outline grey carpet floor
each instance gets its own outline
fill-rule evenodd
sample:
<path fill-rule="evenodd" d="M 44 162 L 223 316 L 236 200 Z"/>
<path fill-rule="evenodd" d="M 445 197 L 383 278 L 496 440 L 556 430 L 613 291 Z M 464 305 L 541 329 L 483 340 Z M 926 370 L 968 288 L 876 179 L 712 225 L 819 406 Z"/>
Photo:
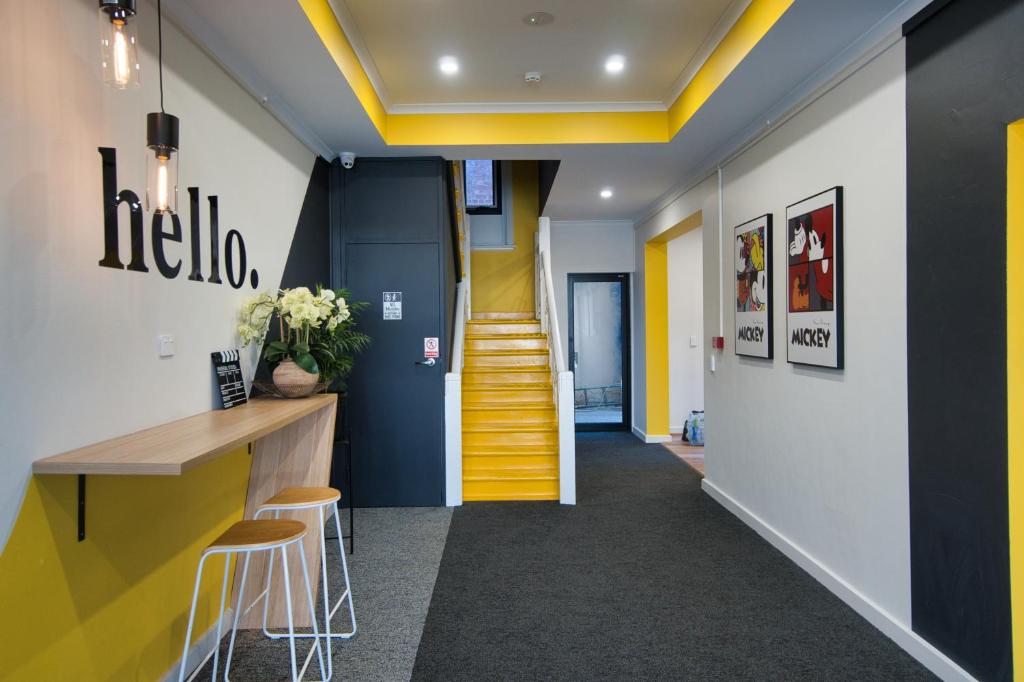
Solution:
<path fill-rule="evenodd" d="M 348 556 L 358 628 L 358 634 L 349 641 L 334 642 L 334 680 L 366 682 L 409 680 L 443 550 L 452 510 L 444 508 L 399 508 L 395 509 L 356 509 L 355 553 Z M 285 640 L 268 641 L 259 630 L 239 632 L 230 677 L 238 681 L 261 681 L 291 680 L 288 646 Z M 332 595 L 341 594 L 343 584 L 336 541 L 328 541 L 329 580 Z M 349 629 L 347 613 L 343 607 L 335 617 L 334 628 Z M 319 679 L 319 671 L 314 657 L 305 679 Z M 213 664 L 208 662 L 196 680 L 209 680 Z M 308 651 L 308 644 L 299 644 L 300 663 Z M 342 512 L 342 528 L 347 533 L 347 509 Z M 226 651 L 226 639 L 222 646 L 222 658 Z"/>
<path fill-rule="evenodd" d="M 413 680 L 907 680 L 932 679 L 927 671 L 843 603 L 700 490 L 698 475 L 659 445 L 646 446 L 628 434 L 581 434 L 577 440 L 579 505 L 567 508 L 554 503 L 478 503 L 465 505 L 454 512 L 414 670 Z"/>

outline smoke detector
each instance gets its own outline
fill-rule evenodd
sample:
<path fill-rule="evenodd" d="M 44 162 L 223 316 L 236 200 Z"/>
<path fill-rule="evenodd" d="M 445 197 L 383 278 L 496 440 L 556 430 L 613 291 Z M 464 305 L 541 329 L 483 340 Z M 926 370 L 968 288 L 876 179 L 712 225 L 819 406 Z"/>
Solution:
<path fill-rule="evenodd" d="M 537 83 L 541 82 L 542 74 L 538 71 L 530 71 L 525 73 L 525 81 L 528 83 Z"/>

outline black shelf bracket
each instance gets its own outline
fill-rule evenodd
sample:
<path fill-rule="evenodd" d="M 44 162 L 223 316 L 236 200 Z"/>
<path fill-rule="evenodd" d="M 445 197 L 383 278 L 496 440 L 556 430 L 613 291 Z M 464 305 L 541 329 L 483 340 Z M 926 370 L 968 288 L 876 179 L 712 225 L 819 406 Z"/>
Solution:
<path fill-rule="evenodd" d="M 86 536 L 85 528 L 86 510 L 86 474 L 78 474 L 78 503 L 77 507 L 78 529 L 78 541 L 80 542 L 84 540 Z"/>

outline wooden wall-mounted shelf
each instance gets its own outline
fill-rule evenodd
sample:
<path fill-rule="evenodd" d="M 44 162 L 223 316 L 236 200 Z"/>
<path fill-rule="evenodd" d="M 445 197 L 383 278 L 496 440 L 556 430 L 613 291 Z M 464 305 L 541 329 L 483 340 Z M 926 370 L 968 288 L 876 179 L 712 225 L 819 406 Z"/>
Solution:
<path fill-rule="evenodd" d="M 319 394 L 308 398 L 292 400 L 268 398 L 255 399 L 232 409 L 211 411 L 39 460 L 33 462 L 33 474 L 178 475 L 216 457 L 255 441 L 337 401 L 336 394 Z"/>
<path fill-rule="evenodd" d="M 253 456 L 243 517 L 251 519 L 258 505 L 284 488 L 300 486 L 323 487 L 328 485 L 333 448 L 335 419 L 338 399 L 337 394 L 321 394 L 296 400 L 261 398 L 231 409 L 211 411 L 39 460 L 33 463 L 33 473 L 39 475 L 78 475 L 78 540 L 83 541 L 86 535 L 86 475 L 141 475 L 178 476 L 202 464 L 251 443 Z M 310 567 L 319 566 L 321 550 L 318 509 L 293 512 L 289 516 L 305 523 L 310 530 L 302 540 L 303 552 Z M 251 561 L 246 592 L 253 595 L 263 590 L 267 566 L 267 557 L 255 554 Z M 283 591 L 279 590 L 270 597 L 269 624 L 273 628 L 287 627 Z M 288 558 L 293 595 L 304 592 L 299 552 L 291 552 Z M 307 602 L 299 598 L 294 605 L 295 626 L 304 628 L 311 623 Z M 262 627 L 262 609 L 256 609 L 242 619 L 240 628 Z M 235 595 L 240 590 L 240 575 L 235 575 Z M 313 581 L 314 597 L 319 586 Z"/>

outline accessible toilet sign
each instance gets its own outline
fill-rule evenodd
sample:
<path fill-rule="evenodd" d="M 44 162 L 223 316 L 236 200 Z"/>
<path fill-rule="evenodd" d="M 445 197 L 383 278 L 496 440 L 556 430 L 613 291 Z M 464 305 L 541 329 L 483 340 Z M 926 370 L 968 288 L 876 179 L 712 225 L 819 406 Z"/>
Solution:
<path fill-rule="evenodd" d="M 402 292 L 389 292 L 385 291 L 383 294 L 383 320 L 402 320 Z"/>

